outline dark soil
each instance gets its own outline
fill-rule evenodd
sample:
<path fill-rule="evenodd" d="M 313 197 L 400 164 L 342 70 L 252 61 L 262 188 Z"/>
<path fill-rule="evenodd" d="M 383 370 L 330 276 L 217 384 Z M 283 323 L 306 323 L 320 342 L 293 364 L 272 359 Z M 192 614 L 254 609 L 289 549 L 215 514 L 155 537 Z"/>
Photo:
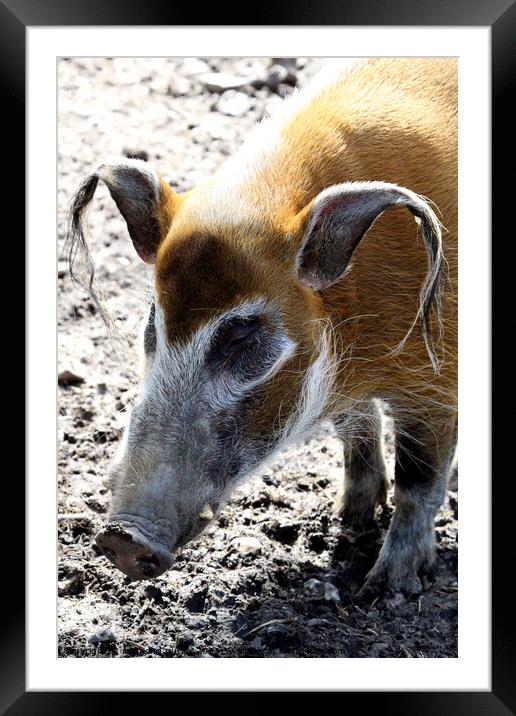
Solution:
<path fill-rule="evenodd" d="M 319 437 L 289 450 L 238 490 L 214 525 L 199 539 L 182 550 L 169 573 L 149 582 L 132 583 L 113 568 L 94 545 L 94 536 L 106 518 L 110 497 L 102 482 L 138 382 L 134 341 L 138 319 L 143 315 L 151 281 L 149 270 L 135 257 L 124 225 L 106 191 L 99 187 L 90 218 L 92 254 L 121 331 L 128 336 L 129 347 L 115 354 L 89 294 L 73 286 L 64 261 L 59 261 L 59 463 L 59 655 L 63 657 L 415 657 L 457 657 L 457 482 L 437 518 L 437 578 L 421 596 L 407 599 L 399 595 L 367 604 L 359 603 L 354 597 L 376 556 L 392 513 L 392 502 L 378 517 L 378 530 L 359 535 L 347 529 L 335 514 L 334 504 L 342 478 L 342 446 L 328 429 Z M 268 107 L 314 71 L 317 63 L 307 59 L 281 65 L 287 70 L 270 72 L 271 60 L 208 59 L 134 60 L 80 59 L 59 62 L 59 210 L 60 242 L 64 238 L 67 205 L 81 180 L 107 158 L 123 153 L 151 160 L 179 192 L 187 189 L 218 166 Z M 209 72 L 223 72 L 243 78 L 240 88 L 216 90 L 202 75 Z M 392 473 L 392 433 L 386 420 L 386 453 Z"/>

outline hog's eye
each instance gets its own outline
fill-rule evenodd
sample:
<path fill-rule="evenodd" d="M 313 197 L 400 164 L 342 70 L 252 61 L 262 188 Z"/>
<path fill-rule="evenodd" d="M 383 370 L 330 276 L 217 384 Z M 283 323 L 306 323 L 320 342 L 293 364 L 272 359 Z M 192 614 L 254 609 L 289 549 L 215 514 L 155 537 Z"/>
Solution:
<path fill-rule="evenodd" d="M 214 352 L 220 356 L 234 355 L 247 347 L 256 337 L 261 325 L 258 316 L 244 319 L 239 318 L 229 321 L 220 328 L 214 339 L 213 348 Z"/>
<path fill-rule="evenodd" d="M 235 358 L 252 345 L 257 336 L 260 329 L 260 320 L 257 316 L 252 318 L 235 318 L 220 327 L 215 336 L 212 343 L 211 358 L 224 362 L 228 359 Z"/>
<path fill-rule="evenodd" d="M 237 387 L 265 378 L 285 348 L 285 334 L 269 315 L 262 315 L 243 318 L 233 318 L 221 325 L 213 337 L 211 346 L 207 359 L 207 364 L 213 372 L 214 377 L 223 376 L 223 380 L 219 387 L 235 386 L 230 380 L 236 380 Z"/>

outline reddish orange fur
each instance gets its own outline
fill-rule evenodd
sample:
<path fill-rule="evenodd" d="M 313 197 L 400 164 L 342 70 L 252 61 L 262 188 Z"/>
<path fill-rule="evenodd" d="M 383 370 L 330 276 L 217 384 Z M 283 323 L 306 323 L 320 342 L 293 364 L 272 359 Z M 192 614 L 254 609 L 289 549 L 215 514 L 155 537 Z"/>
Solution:
<path fill-rule="evenodd" d="M 239 201 L 254 211 L 242 212 L 235 205 L 232 220 L 205 224 L 205 210 L 218 175 L 188 194 L 183 202 L 175 195 L 166 197 L 164 217 L 174 216 L 167 236 L 159 250 L 156 263 L 156 292 L 165 312 L 170 341 L 185 337 L 217 311 L 257 295 L 269 297 L 281 306 L 289 333 L 301 348 L 288 366 L 262 389 L 265 393 L 257 420 L 270 425 L 281 405 L 287 415 L 295 388 L 311 360 L 315 346 L 311 318 L 329 318 L 335 326 L 338 346 L 353 346 L 340 373 L 336 392 L 357 398 L 373 395 L 389 397 L 400 410 L 426 412 L 438 427 L 439 446 L 449 450 L 456 402 L 457 312 L 457 62 L 450 59 L 370 59 L 326 89 L 285 123 L 279 145 L 270 159 L 265 159 L 257 172 L 241 182 Z M 360 245 L 345 276 L 334 285 L 318 294 L 300 286 L 294 268 L 311 202 L 321 190 L 338 182 L 376 180 L 398 184 L 431 199 L 438 206 L 446 230 L 443 237 L 450 278 L 443 299 L 444 337 L 443 371 L 435 376 L 421 335 L 416 328 L 400 355 L 390 353 L 408 332 L 417 310 L 419 291 L 427 269 L 427 259 L 412 216 L 405 208 L 389 209 L 379 218 Z M 235 195 L 228 192 L 229 205 Z"/>

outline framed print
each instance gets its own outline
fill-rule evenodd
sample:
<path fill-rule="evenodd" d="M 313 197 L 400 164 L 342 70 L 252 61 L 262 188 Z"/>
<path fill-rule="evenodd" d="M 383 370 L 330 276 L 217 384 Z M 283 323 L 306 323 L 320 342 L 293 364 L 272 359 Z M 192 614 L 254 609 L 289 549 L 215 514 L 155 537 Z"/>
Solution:
<path fill-rule="evenodd" d="M 2 707 L 6 713 L 83 713 L 124 692 L 193 691 L 346 691 L 346 697 L 374 699 L 391 713 L 515 713 L 514 638 L 505 575 L 510 564 L 510 500 L 498 477 L 506 427 L 491 433 L 490 328 L 503 318 L 508 280 L 499 279 L 491 300 L 492 227 L 506 215 L 509 186 L 497 174 L 512 135 L 508 105 L 516 11 L 509 2 L 476 7 L 422 3 L 416 8 L 368 4 L 339 9 L 278 8 L 251 25 L 228 24 L 208 13 L 205 25 L 190 25 L 190 12 L 161 4 L 31 3 L 12 0 L 0 4 L 5 61 L 2 76 L 10 126 L 5 147 L 9 167 L 25 167 L 26 202 L 9 192 L 27 222 L 27 484 L 9 484 L 9 504 L 25 504 L 26 602 L 18 578 L 4 627 Z M 352 503 L 354 472 L 364 474 L 375 499 Z M 458 313 L 458 439 L 453 373 Z M 346 127 L 335 131 L 335 106 L 344 97 Z M 137 332 L 142 344 L 141 387 L 136 356 Z M 320 76 L 338 66 L 337 73 L 319 90 Z M 458 233 L 458 267 L 448 247 Z M 382 370 L 372 371 L 379 354 L 390 356 Z M 22 534 L 10 547 L 23 554 Z M 257 249 L 243 248 L 255 231 Z M 329 417 L 314 438 L 309 430 Z M 345 472 L 344 498 L 336 493 Z"/>

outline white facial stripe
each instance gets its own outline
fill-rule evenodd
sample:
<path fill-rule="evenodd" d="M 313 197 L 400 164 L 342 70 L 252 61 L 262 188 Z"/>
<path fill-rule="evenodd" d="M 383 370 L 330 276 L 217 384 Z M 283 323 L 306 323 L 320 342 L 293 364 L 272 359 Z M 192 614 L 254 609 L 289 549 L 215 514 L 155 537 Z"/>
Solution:
<path fill-rule="evenodd" d="M 278 445 L 278 449 L 282 450 L 289 444 L 297 441 L 317 428 L 323 419 L 327 417 L 336 376 L 338 364 L 333 355 L 331 343 L 331 331 L 326 329 L 321 332 L 318 357 L 311 363 L 304 378 L 302 391 L 294 412 L 289 418 L 283 429 Z"/>
<path fill-rule="evenodd" d="M 148 396 L 156 400 L 169 400 L 167 388 L 171 388 L 175 391 L 189 391 L 191 386 L 195 384 L 196 378 L 205 368 L 206 356 L 211 345 L 213 337 L 221 324 L 234 318 L 248 318 L 277 310 L 263 298 L 244 302 L 218 315 L 196 331 L 187 343 L 182 345 L 169 345 L 164 314 L 162 309 L 156 301 L 155 316 L 156 351 L 143 382 L 141 397 Z M 250 390 L 272 377 L 295 352 L 296 345 L 285 333 L 278 333 L 279 353 L 266 372 L 254 380 L 244 381 L 229 378 L 214 385 L 210 397 L 213 407 L 228 407 Z"/>

